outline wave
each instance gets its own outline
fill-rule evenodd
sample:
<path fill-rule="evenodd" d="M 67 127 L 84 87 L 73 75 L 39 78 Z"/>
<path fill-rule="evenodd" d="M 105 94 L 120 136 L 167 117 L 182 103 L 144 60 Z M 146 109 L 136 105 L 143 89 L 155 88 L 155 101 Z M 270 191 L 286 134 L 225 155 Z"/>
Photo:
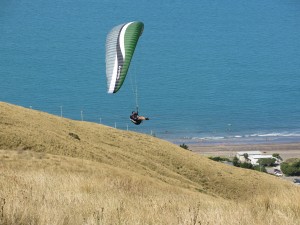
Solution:
<path fill-rule="evenodd" d="M 227 138 L 225 137 L 193 137 L 190 139 L 195 140 L 199 139 L 202 140 L 219 140 Z"/>
<path fill-rule="evenodd" d="M 275 133 L 262 133 L 252 134 L 249 136 L 254 137 L 300 137 L 300 132 L 296 132 L 288 133 L 290 132 L 277 133 L 273 132 Z"/>
<path fill-rule="evenodd" d="M 192 135 L 187 135 L 181 138 L 177 136 L 178 137 L 172 137 L 173 141 L 178 142 L 183 141 L 192 143 L 215 144 L 241 144 L 245 143 L 249 144 L 254 143 L 277 143 L 300 142 L 300 131 L 290 132 L 285 131 L 283 132 L 260 132 L 244 134 L 220 135 L 204 135 L 206 134 L 201 135 L 197 134 Z"/>

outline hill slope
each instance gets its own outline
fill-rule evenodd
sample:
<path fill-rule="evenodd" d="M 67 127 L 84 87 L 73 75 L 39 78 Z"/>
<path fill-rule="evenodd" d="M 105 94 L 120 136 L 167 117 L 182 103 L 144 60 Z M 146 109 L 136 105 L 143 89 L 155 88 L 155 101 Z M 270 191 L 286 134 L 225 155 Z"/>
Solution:
<path fill-rule="evenodd" d="M 238 169 L 214 162 L 208 159 L 184 150 L 179 147 L 164 141 L 145 135 L 127 131 L 122 131 L 112 128 L 92 123 L 71 120 L 58 117 L 37 111 L 14 106 L 6 104 L 1 104 L 0 129 L 1 134 L 0 149 L 23 150 L 28 150 L 91 160 L 103 163 L 144 175 L 157 178 L 170 184 L 188 187 L 195 190 L 199 190 L 217 196 L 228 198 L 243 198 L 251 193 L 261 191 L 257 186 L 272 186 L 277 179 L 272 179 L 262 174 L 247 170 Z"/>
<path fill-rule="evenodd" d="M 103 182 L 107 185 L 113 183 L 112 190 L 126 194 L 126 187 L 130 189 L 130 193 L 137 193 L 130 199 L 135 199 L 141 193 L 158 196 L 175 196 L 182 200 L 181 204 L 189 208 L 189 212 L 193 211 L 191 218 L 198 222 L 199 204 L 216 204 L 228 213 L 228 207 L 236 211 L 234 204 L 238 202 L 252 203 L 256 201 L 257 211 L 253 212 L 258 215 L 261 207 L 266 208 L 265 204 L 274 204 L 283 216 L 283 222 L 288 218 L 287 208 L 295 207 L 292 212 L 297 214 L 300 210 L 296 205 L 290 205 L 295 198 L 300 200 L 299 190 L 290 184 L 275 177 L 254 171 L 236 168 L 218 163 L 162 140 L 146 135 L 127 131 L 123 131 L 93 123 L 78 121 L 57 117 L 46 113 L 4 103 L 0 103 L 0 152 L 2 156 L 3 168 L 12 170 L 20 176 L 26 171 L 31 171 L 32 176 L 36 178 L 42 173 L 46 177 L 56 180 L 56 183 L 61 183 L 60 174 L 75 174 L 87 183 L 85 176 L 93 177 L 99 183 Z M 280 203 L 278 199 L 281 195 L 290 199 L 286 204 Z M 100 189 L 94 182 L 91 186 L 87 185 L 84 189 Z M 299 221 L 299 217 L 295 216 L 290 221 Z M 5 183 L 0 183 L 5 190 Z M 188 198 L 190 203 L 184 203 Z M 162 221 L 157 221 L 156 225 L 163 222 Z M 101 175 L 94 175 L 101 171 Z M 282 190 L 289 190 L 288 194 Z M 98 209 L 97 216 L 101 216 Z M 252 224 L 257 224 L 256 219 Z M 254 216 L 250 213 L 249 218 Z M 181 223 L 185 224 L 183 218 Z"/>

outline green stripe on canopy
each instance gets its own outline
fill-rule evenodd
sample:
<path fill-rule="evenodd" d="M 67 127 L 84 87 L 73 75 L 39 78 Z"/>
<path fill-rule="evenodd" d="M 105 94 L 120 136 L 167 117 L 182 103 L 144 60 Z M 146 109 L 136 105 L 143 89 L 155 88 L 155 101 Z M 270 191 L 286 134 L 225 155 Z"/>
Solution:
<path fill-rule="evenodd" d="M 139 39 L 143 31 L 144 25 L 142 22 L 131 22 L 125 24 L 119 25 L 115 27 L 111 30 L 107 36 L 106 47 L 106 73 L 107 79 L 108 93 L 116 93 L 121 87 L 126 77 L 136 46 Z"/>

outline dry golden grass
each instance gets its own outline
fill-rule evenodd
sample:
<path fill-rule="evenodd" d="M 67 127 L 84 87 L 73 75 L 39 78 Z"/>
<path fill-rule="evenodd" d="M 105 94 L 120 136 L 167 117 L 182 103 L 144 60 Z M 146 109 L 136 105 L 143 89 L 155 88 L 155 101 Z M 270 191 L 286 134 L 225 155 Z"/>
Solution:
<path fill-rule="evenodd" d="M 272 176 L 253 171 L 230 167 L 182 149 L 172 144 L 150 136 L 115 129 L 92 123 L 69 120 L 44 113 L 0 102 L 0 154 L 0 224 L 150 224 L 274 224 L 300 224 L 300 192 L 299 188 L 287 182 Z"/>

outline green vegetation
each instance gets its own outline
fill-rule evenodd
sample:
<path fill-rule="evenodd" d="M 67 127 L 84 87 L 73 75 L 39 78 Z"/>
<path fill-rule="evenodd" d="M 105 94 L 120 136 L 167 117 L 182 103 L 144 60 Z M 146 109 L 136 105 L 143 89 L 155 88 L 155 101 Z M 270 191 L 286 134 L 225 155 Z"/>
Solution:
<path fill-rule="evenodd" d="M 225 161 L 230 162 L 231 162 L 231 160 L 227 158 L 218 156 L 214 157 L 213 156 L 208 158 L 214 161 L 223 162 Z"/>
<path fill-rule="evenodd" d="M 256 166 L 253 166 L 253 168 L 254 170 L 267 173 L 266 167 L 265 166 L 261 166 L 260 165 Z"/>
<path fill-rule="evenodd" d="M 79 136 L 78 135 L 71 132 L 68 134 L 75 139 L 80 140 Z"/>
<path fill-rule="evenodd" d="M 251 163 L 243 162 L 241 163 L 240 163 L 238 167 L 249 169 L 253 169 L 253 165 Z"/>
<path fill-rule="evenodd" d="M 275 166 L 276 159 L 272 158 L 262 158 L 264 159 L 259 159 L 258 161 L 259 165 L 264 166 Z"/>
<path fill-rule="evenodd" d="M 188 144 L 187 146 L 184 142 L 183 144 L 180 144 L 179 146 L 184 149 L 189 150 Z"/>
<path fill-rule="evenodd" d="M 243 155 L 246 160 L 249 160 L 249 155 L 246 153 L 243 154 Z"/>
<path fill-rule="evenodd" d="M 266 172 L 266 169 L 264 165 L 256 166 L 254 166 L 250 163 L 244 162 L 240 162 L 237 157 L 234 157 L 232 163 L 233 161 L 233 165 L 237 167 L 248 169 L 250 169 L 262 172 Z"/>
<path fill-rule="evenodd" d="M 279 153 L 274 153 L 271 155 L 279 160 L 282 160 L 282 158 Z"/>
<path fill-rule="evenodd" d="M 281 169 L 284 174 L 288 176 L 299 176 L 300 174 L 300 159 L 296 158 L 292 158 L 294 159 L 290 159 L 285 162 L 281 163 Z"/>
<path fill-rule="evenodd" d="M 295 163 L 299 162 L 300 158 L 290 158 L 285 161 L 287 163 Z"/>

